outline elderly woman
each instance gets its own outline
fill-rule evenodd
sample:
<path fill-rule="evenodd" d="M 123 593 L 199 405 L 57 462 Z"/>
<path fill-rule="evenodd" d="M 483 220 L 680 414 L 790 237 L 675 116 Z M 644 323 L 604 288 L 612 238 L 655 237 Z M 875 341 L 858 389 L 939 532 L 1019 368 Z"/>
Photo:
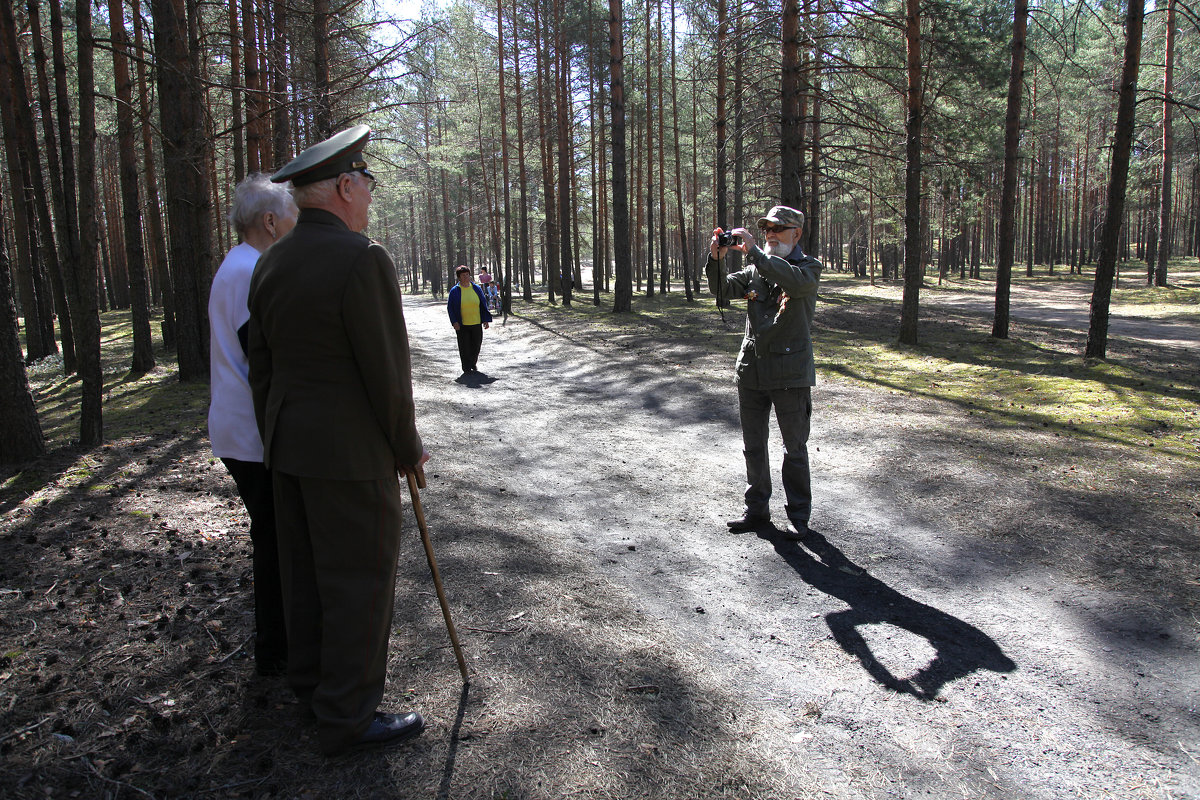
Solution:
<path fill-rule="evenodd" d="M 477 362 L 482 344 L 483 332 L 492 320 L 483 291 L 480 286 L 472 282 L 470 268 L 462 264 L 455 270 L 456 284 L 448 293 L 447 310 L 450 321 L 457 335 L 459 355 L 464 375 L 478 373 Z"/>
<path fill-rule="evenodd" d="M 285 185 L 272 183 L 267 175 L 258 172 L 247 177 L 236 188 L 229 219 L 242 241 L 227 253 L 214 278 L 209 298 L 211 399 L 208 422 L 213 454 L 221 458 L 234 480 L 251 520 L 255 605 L 255 668 L 260 675 L 282 675 L 286 672 L 287 655 L 271 476 L 263 462 L 263 448 L 255 419 L 248 377 L 249 368 L 246 352 L 246 335 L 249 316 L 247 301 L 251 276 L 260 254 L 293 228 L 299 211 Z"/>

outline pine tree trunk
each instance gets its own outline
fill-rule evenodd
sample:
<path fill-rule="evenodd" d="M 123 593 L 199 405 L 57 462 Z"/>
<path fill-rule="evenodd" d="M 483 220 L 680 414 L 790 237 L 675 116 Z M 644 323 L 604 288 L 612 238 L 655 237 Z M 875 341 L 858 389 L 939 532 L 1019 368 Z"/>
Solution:
<path fill-rule="evenodd" d="M 811 154 L 810 170 L 809 213 L 806 222 L 807 243 L 805 249 L 811 255 L 818 256 L 820 252 L 821 218 L 820 186 L 821 128 L 821 78 L 823 66 L 823 58 L 821 48 L 814 37 L 813 54 L 813 78 L 810 82 L 812 101 L 812 127 L 810 144 Z M 821 18 L 821 2 L 817 0 L 816 16 L 818 25 Z"/>
<path fill-rule="evenodd" d="M 570 90 L 571 54 L 565 37 L 564 0 L 557 0 L 555 4 L 556 75 L 557 113 L 558 163 L 558 195 L 559 211 L 558 218 L 562 223 L 559 269 L 561 280 L 562 304 L 568 308 L 572 305 L 573 275 L 572 238 L 569 234 L 568 221 L 575 218 L 572 199 L 573 148 L 573 133 L 570 122 L 571 96 Z"/>
<path fill-rule="evenodd" d="M 60 275 L 61 268 L 56 246 L 41 158 L 24 155 L 19 159 L 24 163 L 29 181 L 29 191 L 24 193 L 30 235 L 35 237 L 37 258 L 31 262 L 31 274 L 36 295 L 37 315 L 27 319 L 27 329 L 32 322 L 37 328 L 38 351 L 30 348 L 30 356 L 40 358 L 58 353 L 53 321 L 57 295 L 57 305 L 62 308 L 65 300 Z M 39 154 L 36 126 L 32 115 L 32 104 L 20 50 L 13 50 L 16 56 L 11 63 L 11 77 L 14 82 L 13 88 L 15 133 L 23 154 Z M 7 51 L 15 42 L 15 37 L 6 32 L 3 50 Z M 5 17 L 13 18 L 12 0 L 4 0 Z M 48 285 L 47 277 L 54 282 Z"/>
<path fill-rule="evenodd" d="M 796 208 L 802 207 L 804 190 L 802 185 L 803 133 L 800 106 L 801 87 L 799 33 L 799 8 L 796 0 L 783 0 L 781 36 L 782 47 L 781 66 L 780 196 L 782 204 Z"/>
<path fill-rule="evenodd" d="M 288 22 L 287 3 L 283 0 L 275 0 L 273 7 L 273 24 L 270 51 L 271 100 L 274 111 L 274 137 L 272 171 L 278 170 L 293 158 L 291 120 L 292 112 L 288 95 L 288 60 L 286 28 Z"/>
<path fill-rule="evenodd" d="M 231 125 L 233 136 L 233 154 L 234 184 L 240 183 L 247 173 L 246 169 L 244 145 L 246 132 L 244 128 L 243 101 L 243 91 L 239 81 L 241 77 L 241 37 L 239 24 L 238 5 L 236 0 L 231 0 L 229 7 L 229 56 L 230 60 L 229 87 L 231 102 Z"/>
<path fill-rule="evenodd" d="M 261 138 L 261 119 L 264 112 L 261 94 L 259 90 L 260 77 L 257 44 L 257 22 L 254 10 L 255 0 L 240 0 L 241 4 L 245 99 L 246 135 L 246 165 L 247 173 L 261 172 L 264 168 L 262 156 L 263 148 Z"/>
<path fill-rule="evenodd" d="M 727 230 L 737 226 L 729 221 L 727 203 L 727 190 L 726 117 L 727 85 L 726 62 L 728 32 L 725 3 L 718 3 L 717 30 L 717 46 L 715 56 L 717 63 L 716 108 L 715 127 L 716 169 L 714 176 L 715 198 L 715 213 L 717 224 Z M 729 303 L 723 292 L 718 292 L 716 303 L 718 307 L 727 307 Z"/>
<path fill-rule="evenodd" d="M 732 102 L 733 146 L 732 172 L 733 176 L 732 209 L 727 217 L 723 217 L 720 224 L 732 227 L 743 225 L 746 206 L 745 199 L 745 167 L 746 159 L 745 148 L 746 126 L 745 100 L 746 90 L 745 61 L 745 47 L 735 47 L 733 63 L 733 87 L 731 95 Z M 738 0 L 733 7 L 735 16 L 734 42 L 743 41 L 746 15 L 742 1 Z M 725 264 L 727 269 L 732 272 L 740 271 L 743 267 L 743 255 L 731 249 L 727 254 Z"/>
<path fill-rule="evenodd" d="M 330 0 L 313 0 L 314 87 L 316 107 L 314 117 L 316 128 L 316 140 L 322 140 L 332 135 L 332 114 L 330 92 L 328 28 L 330 13 Z"/>
<path fill-rule="evenodd" d="M 615 273 L 614 284 L 614 312 L 631 312 L 632 290 L 632 266 L 630 248 L 630 227 L 626 168 L 625 105 L 623 67 L 623 19 L 622 0 L 609 0 L 609 25 L 612 117 L 612 177 L 614 256 Z"/>
<path fill-rule="evenodd" d="M 101 329 L 98 311 L 98 245 L 96 189 L 96 130 L 94 84 L 94 45 L 92 37 L 90 0 L 76 0 L 77 67 L 79 96 L 78 215 L 80 237 L 79 261 L 73 269 L 76 299 L 74 319 L 78 333 L 77 346 L 82 384 L 80 420 L 80 444 L 86 448 L 94 447 L 103 441 L 102 402 L 103 382 L 100 347 Z"/>
<path fill-rule="evenodd" d="M 57 234 L 57 242 L 50 272 L 55 294 L 55 304 L 59 321 L 62 346 L 64 374 L 73 374 L 77 368 L 74 335 L 63 272 L 64 258 L 78 251 L 73 244 L 73 231 L 67 229 L 68 220 L 73 219 L 74 211 L 69 215 L 66 210 L 60 153 L 52 112 L 53 106 L 50 97 L 50 80 L 40 21 L 40 1 L 30 0 L 27 5 L 37 73 L 37 83 L 43 129 L 44 152 L 48 169 L 48 180 L 54 215 L 54 230 Z M 53 236 L 47 232 L 46 239 L 51 242 Z"/>
<path fill-rule="evenodd" d="M 3 39 L 0 43 L 0 122 L 3 128 L 4 146 L 11 194 L 17 257 L 15 267 L 16 282 L 25 326 L 27 360 L 33 362 L 51 353 L 45 341 L 37 288 L 33 277 L 39 265 L 38 237 L 34 229 L 36 212 L 33 202 L 33 180 L 28 155 L 37 151 L 21 138 L 22 126 L 18 125 L 16 107 L 29 108 L 23 72 L 21 67 L 10 0 L 0 0 L 0 6 L 3 10 L 0 23 L 3 28 Z"/>
<path fill-rule="evenodd" d="M 15 306 L 13 302 L 8 251 L 4 239 L 4 227 L 0 224 L 0 463 L 8 464 L 28 461 L 45 453 L 45 444 L 22 358 Z"/>
<path fill-rule="evenodd" d="M 189 24 L 189 11 L 195 11 L 182 0 L 152 0 L 159 98 L 174 98 L 174 102 L 162 102 L 160 108 L 165 181 L 170 229 L 170 261 L 173 273 L 179 376 L 181 381 L 208 380 L 208 332 L 206 306 L 212 263 L 211 224 L 211 197 L 208 166 L 211 154 L 206 136 L 194 30 Z"/>
<path fill-rule="evenodd" d="M 592 239 L 592 267 L 591 271 L 593 303 L 597 308 L 600 304 L 600 290 L 602 274 L 601 263 L 604 233 L 601 224 L 602 187 L 599 178 L 602 161 L 602 147 L 598 146 L 597 139 L 598 122 L 596 117 L 599 110 L 596 97 L 596 73 L 591 69 L 587 69 L 588 90 L 589 146 L 589 174 L 592 190 L 591 215 Z M 587 63 L 595 63 L 595 48 L 594 33 L 597 26 L 590 10 L 587 25 Z"/>
<path fill-rule="evenodd" d="M 1174 58 L 1175 50 L 1175 20 L 1176 0 L 1168 0 L 1167 8 L 1163 114 L 1161 195 L 1159 213 L 1159 236 L 1153 284 L 1164 288 L 1167 284 L 1168 260 L 1171 254 L 1173 229 L 1172 222 L 1172 182 L 1174 143 L 1172 127 Z"/>
<path fill-rule="evenodd" d="M 138 167 L 136 152 L 133 109 L 132 84 L 128 62 L 128 38 L 125 26 L 122 0 L 110 0 L 108 4 L 112 42 L 112 53 L 117 101 L 117 118 L 121 192 L 122 198 L 126 265 L 128 271 L 131 315 L 133 328 L 133 349 L 131 371 L 139 376 L 155 367 L 150 324 L 150 301 L 146 272 L 142 233 Z"/>
<path fill-rule="evenodd" d="M 1125 21 L 1126 39 L 1114 134 L 1106 214 L 1102 231 L 1090 311 L 1089 333 L 1084 355 L 1089 358 L 1104 358 L 1106 354 L 1110 301 L 1114 281 L 1122 222 L 1124 218 L 1129 163 L 1134 133 L 1136 92 L 1140 61 L 1144 16 L 1144 5 L 1137 2 L 1129 2 Z"/>
<path fill-rule="evenodd" d="M 654 171 L 653 118 L 653 98 L 655 94 L 652 82 L 651 54 L 652 48 L 650 23 L 652 18 L 651 0 L 646 0 L 645 9 L 644 41 L 645 63 L 645 150 L 640 159 L 645 168 L 646 190 L 644 195 L 638 192 L 646 209 L 646 226 L 642 234 L 645 238 L 647 249 L 645 262 L 646 276 L 646 297 L 653 297 L 655 293 L 654 262 L 654 238 L 655 234 L 654 215 Z"/>
<path fill-rule="evenodd" d="M 1012 52 L 1005 127 L 1004 162 L 999 230 L 999 250 L 997 262 L 995 304 L 992 337 L 1004 339 L 1008 338 L 1012 268 L 1015 248 L 1016 188 L 1019 163 L 1020 111 L 1024 80 L 1024 66 L 1028 17 L 1028 0 L 1016 0 L 1012 42 Z"/>
<path fill-rule="evenodd" d="M 141 14 L 134 14 L 135 49 L 141 57 L 136 60 L 136 67 L 139 90 L 139 106 L 141 114 L 142 159 L 148 216 L 148 237 L 157 280 L 152 279 L 152 285 L 157 284 L 157 294 L 163 305 L 162 336 L 164 345 L 172 349 L 176 348 L 175 328 L 174 293 L 171 269 L 166 252 L 166 236 L 158 187 L 157 168 L 148 82 L 146 78 L 146 64 L 150 62 L 149 55 L 144 46 Z"/>
<path fill-rule="evenodd" d="M 523 96 L 520 60 L 520 38 L 515 23 L 512 40 L 513 52 L 514 94 L 516 105 L 516 121 L 518 141 L 517 146 L 520 202 L 519 225 L 519 256 L 521 265 L 522 295 L 526 302 L 532 302 L 532 271 L 531 266 L 529 213 L 527 197 L 528 176 L 525 147 L 523 107 Z M 517 0 L 513 0 L 513 20 L 519 19 Z"/>
<path fill-rule="evenodd" d="M 920 0 L 906 0 L 907 87 L 906 164 L 905 200 L 905 268 L 899 339 L 900 344 L 916 345 L 918 340 L 919 291 L 923 279 L 921 213 L 921 162 L 922 94 L 920 16 Z"/>
<path fill-rule="evenodd" d="M 682 166 L 679 129 L 676 52 L 676 25 L 675 0 L 670 0 L 671 34 L 671 94 L 673 129 L 673 142 L 675 166 L 674 175 L 676 211 L 685 295 L 687 303 L 694 302 L 687 230 L 687 226 L 684 213 L 683 197 Z"/>
<path fill-rule="evenodd" d="M 544 244 L 546 251 L 543 262 L 543 280 L 547 287 L 547 299 L 552 304 L 556 303 L 557 285 L 557 273 L 559 269 L 559 226 L 554 167 L 554 146 L 549 135 L 548 116 L 555 110 L 551 104 L 549 85 L 551 69 L 546 41 L 549 36 L 538 12 L 538 4 L 534 4 L 535 48 L 537 93 L 538 99 L 538 124 L 542 173 L 545 226 Z"/>
<path fill-rule="evenodd" d="M 502 0 L 497 0 L 497 30 L 498 64 L 499 68 L 498 83 L 501 141 L 503 193 L 504 239 L 504 262 L 505 276 L 501 282 L 502 306 L 505 315 L 511 313 L 511 281 L 513 261 L 512 244 L 512 233 L 513 229 L 510 198 L 509 155 L 505 79 L 504 13 Z"/>

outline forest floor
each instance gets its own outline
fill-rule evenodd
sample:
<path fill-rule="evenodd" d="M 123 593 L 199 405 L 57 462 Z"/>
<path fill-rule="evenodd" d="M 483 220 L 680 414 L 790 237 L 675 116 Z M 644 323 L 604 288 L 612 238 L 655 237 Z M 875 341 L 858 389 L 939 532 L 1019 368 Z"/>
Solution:
<path fill-rule="evenodd" d="M 106 398 L 107 444 L 84 454 L 68 446 L 78 386 L 41 367 L 32 375 L 53 451 L 38 462 L 0 471 L 0 796 L 7 798 L 688 798 L 1200 798 L 1200 398 L 1200 273 L 1191 271 L 1168 309 L 1128 296 L 1116 306 L 1107 362 L 1082 361 L 1086 329 L 1050 318 L 1055 302 L 1086 311 L 1087 291 L 1071 279 L 1027 282 L 1014 293 L 1012 341 L 993 341 L 986 284 L 959 281 L 923 292 L 920 348 L 895 348 L 898 291 L 831 274 L 824 283 L 813 335 L 819 363 L 811 440 L 815 533 L 795 544 L 774 528 L 731 536 L 723 521 L 738 514 L 744 477 L 732 371 L 743 315 L 671 297 L 635 301 L 636 313 L 614 316 L 576 296 L 574 308 L 526 305 L 485 333 L 480 380 L 463 378 L 442 304 L 425 296 L 406 297 L 420 429 L 432 457 L 422 501 L 473 681 L 462 687 L 413 521 L 406 522 L 385 708 L 422 710 L 429 727 L 417 741 L 394 749 L 326 760 L 318 754 L 311 724 L 281 682 L 253 676 L 248 523 L 233 485 L 205 439 L 206 387 L 179 385 L 169 364 L 135 380 L 113 363 Z M 128 329 L 109 314 L 106 353 L 120 353 Z M 1118 318 L 1142 327 L 1118 333 Z"/>

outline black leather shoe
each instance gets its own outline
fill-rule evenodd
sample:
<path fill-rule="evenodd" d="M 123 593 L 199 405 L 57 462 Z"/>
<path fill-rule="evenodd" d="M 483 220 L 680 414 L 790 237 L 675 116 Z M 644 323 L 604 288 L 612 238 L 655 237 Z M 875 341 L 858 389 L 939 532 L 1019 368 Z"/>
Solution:
<path fill-rule="evenodd" d="M 727 521 L 727 526 L 731 532 L 739 533 L 753 530 L 769 522 L 771 518 L 767 515 L 761 514 L 753 514 L 746 512 L 742 517 Z"/>
<path fill-rule="evenodd" d="M 355 747 L 370 747 L 390 745 L 402 742 L 419 735 L 424 730 L 424 721 L 421 715 L 415 711 L 400 715 L 381 712 L 376 712 L 367 730 L 355 744 Z"/>
<path fill-rule="evenodd" d="M 806 523 L 789 520 L 783 531 L 784 538 L 794 541 L 798 541 L 802 540 L 808 536 L 809 530 Z"/>

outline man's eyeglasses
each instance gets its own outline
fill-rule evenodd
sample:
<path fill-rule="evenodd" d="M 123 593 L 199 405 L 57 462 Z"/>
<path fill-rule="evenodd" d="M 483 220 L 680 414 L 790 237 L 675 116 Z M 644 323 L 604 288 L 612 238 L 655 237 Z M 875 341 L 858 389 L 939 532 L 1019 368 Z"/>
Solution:
<path fill-rule="evenodd" d="M 760 226 L 760 228 L 764 233 L 781 233 L 785 231 L 794 229 L 793 226 L 779 226 L 771 224 Z"/>
<path fill-rule="evenodd" d="M 373 193 L 377 185 L 377 180 L 364 168 L 353 170 L 362 174 L 366 180 L 369 193 Z M 351 173 L 342 173 L 346 175 Z"/>

